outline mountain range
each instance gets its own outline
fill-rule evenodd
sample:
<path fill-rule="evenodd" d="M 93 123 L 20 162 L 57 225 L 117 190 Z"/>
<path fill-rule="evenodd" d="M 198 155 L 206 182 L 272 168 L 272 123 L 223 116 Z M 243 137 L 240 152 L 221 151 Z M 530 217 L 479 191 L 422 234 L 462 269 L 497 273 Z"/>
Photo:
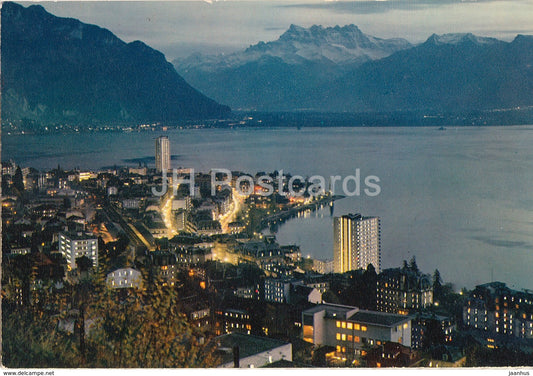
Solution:
<path fill-rule="evenodd" d="M 224 103 L 236 110 L 252 110 L 270 112 L 302 112 L 377 114 L 409 112 L 420 115 L 456 114 L 498 113 L 533 108 L 533 36 L 519 35 L 511 42 L 465 34 L 431 35 L 425 42 L 414 45 L 402 38 L 383 39 L 365 34 L 355 25 L 329 27 L 315 26 L 308 28 L 292 25 L 276 41 L 260 42 L 240 51 L 224 55 L 194 55 L 169 63 L 163 54 L 138 41 L 126 43 L 105 29 L 68 18 L 60 18 L 50 14 L 40 5 L 32 5 L 26 8 L 11 2 L 4 2 L 1 14 L 1 83 L 2 121 L 27 120 L 41 124 L 54 123 L 98 124 L 113 123 L 169 123 L 187 119 L 220 118 L 230 116 L 230 107 L 218 103 Z M 520 122 L 532 122 L 522 113 Z"/>
<path fill-rule="evenodd" d="M 227 55 L 205 56 L 198 54 L 173 62 L 178 72 L 207 95 L 230 105 L 235 109 L 269 111 L 288 111 L 303 110 L 341 112 L 386 112 L 393 111 L 430 112 L 461 112 L 509 109 L 533 105 L 533 37 L 519 35 L 511 42 L 465 34 L 432 35 L 424 43 L 413 45 L 402 39 L 380 39 L 364 34 L 354 25 L 330 27 L 314 26 L 308 29 L 293 25 L 277 40 L 267 43 L 261 42 L 242 51 Z"/>
<path fill-rule="evenodd" d="M 477 37 L 471 34 L 450 34 L 442 36 L 432 35 L 427 41 L 413 48 L 396 53 L 386 58 L 359 67 L 345 74 L 333 81 L 330 88 L 325 88 L 320 100 L 312 99 L 310 105 L 325 107 L 333 111 L 342 111 L 349 109 L 359 111 L 403 111 L 437 113 L 467 113 L 473 111 L 505 110 L 533 105 L 533 36 L 518 35 L 512 42 L 505 42 L 490 38 Z"/>
<path fill-rule="evenodd" d="M 190 82 L 204 92 L 215 98 L 222 98 L 235 109 L 270 110 L 297 110 L 305 100 L 319 88 L 327 85 L 333 79 L 366 62 L 380 59 L 413 46 L 406 39 L 382 39 L 364 34 L 357 26 L 353 25 L 329 27 L 313 26 L 307 29 L 293 24 L 276 41 L 258 43 L 244 50 L 232 54 L 211 56 L 199 54 L 194 54 L 187 58 L 173 61 L 176 69 Z"/>
<path fill-rule="evenodd" d="M 105 29 L 68 18 L 60 18 L 50 14 L 40 5 L 32 5 L 26 8 L 11 2 L 3 2 L 1 13 L 1 25 L 2 117 L 4 121 L 25 119 L 41 123 L 78 123 L 87 124 L 113 122 L 118 123 L 169 122 L 187 119 L 226 117 L 230 112 L 229 107 L 221 105 L 202 94 L 187 83 L 161 53 L 138 41 L 126 43 Z"/>

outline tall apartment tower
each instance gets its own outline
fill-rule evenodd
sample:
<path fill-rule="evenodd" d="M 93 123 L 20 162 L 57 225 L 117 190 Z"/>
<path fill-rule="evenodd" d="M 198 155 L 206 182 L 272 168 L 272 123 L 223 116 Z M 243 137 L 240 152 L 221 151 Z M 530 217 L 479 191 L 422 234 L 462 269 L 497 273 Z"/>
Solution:
<path fill-rule="evenodd" d="M 167 136 L 161 136 L 156 139 L 156 151 L 155 155 L 156 167 L 156 171 L 159 173 L 163 171 L 168 171 L 170 168 L 170 151 L 169 140 Z"/>
<path fill-rule="evenodd" d="M 59 250 L 66 259 L 68 268 L 72 270 L 77 268 L 76 261 L 77 258 L 84 256 L 88 257 L 93 263 L 93 268 L 98 268 L 98 238 L 90 234 L 78 233 L 59 233 Z"/>
<path fill-rule="evenodd" d="M 364 217 L 360 214 L 350 214 L 334 218 L 334 269 L 335 273 L 343 273 L 351 270 L 362 269 L 366 269 L 369 264 L 373 265 L 377 273 L 380 273 L 381 267 L 380 225 L 380 219 L 377 217 Z"/>

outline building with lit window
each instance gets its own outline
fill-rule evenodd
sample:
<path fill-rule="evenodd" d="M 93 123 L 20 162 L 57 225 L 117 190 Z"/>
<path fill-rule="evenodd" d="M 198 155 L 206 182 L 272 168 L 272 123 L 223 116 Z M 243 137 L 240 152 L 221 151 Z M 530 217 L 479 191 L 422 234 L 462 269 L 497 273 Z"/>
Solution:
<path fill-rule="evenodd" d="M 334 218 L 334 269 L 335 273 L 343 273 L 351 270 L 366 269 L 369 264 L 373 265 L 378 274 L 381 269 L 380 221 L 378 217 L 364 217 L 360 214 L 349 214 L 343 216 Z"/>
<path fill-rule="evenodd" d="M 177 258 L 175 254 L 167 251 L 154 251 L 150 252 L 151 270 L 152 277 L 155 282 L 164 286 L 174 286 L 177 280 L 178 269 L 178 265 Z"/>
<path fill-rule="evenodd" d="M 176 256 L 178 264 L 183 267 L 195 266 L 206 262 L 212 260 L 212 254 L 210 248 L 203 248 L 192 246 L 184 246 L 173 243 L 169 243 L 171 244 L 171 249 Z"/>
<path fill-rule="evenodd" d="M 307 302 L 315 304 L 322 302 L 322 293 L 312 286 L 306 285 L 303 280 L 286 277 L 284 278 L 266 278 L 263 282 L 263 300 L 267 302 L 276 303 L 283 303 L 298 304 L 303 302 Z"/>
<path fill-rule="evenodd" d="M 67 262 L 67 266 L 72 270 L 77 269 L 76 260 L 78 258 L 84 256 L 88 257 L 93 263 L 93 268 L 98 268 L 98 238 L 92 235 L 81 233 L 59 233 L 59 250 L 65 258 Z"/>
<path fill-rule="evenodd" d="M 183 304 L 183 311 L 187 316 L 189 321 L 194 327 L 206 329 L 210 329 L 211 319 L 211 310 L 209 307 L 207 302 L 197 301 L 189 302 Z"/>
<path fill-rule="evenodd" d="M 533 339 L 533 292 L 513 290 L 509 288 L 502 282 L 492 282 L 485 284 L 476 286 L 466 301 L 463 307 L 463 323 L 469 328 L 482 330 L 492 334 L 508 335 L 520 338 Z"/>
<path fill-rule="evenodd" d="M 246 310 L 230 308 L 219 308 L 214 311 L 214 330 L 216 335 L 219 335 L 229 333 L 238 333 L 251 334 L 251 322 L 250 313 Z"/>
<path fill-rule="evenodd" d="M 122 268 L 114 271 L 108 274 L 106 278 L 107 284 L 109 287 L 117 289 L 120 288 L 140 288 L 142 285 L 142 277 L 141 272 L 132 268 Z"/>
<path fill-rule="evenodd" d="M 263 298 L 266 302 L 279 303 L 288 303 L 290 299 L 290 292 L 292 284 L 300 284 L 304 283 L 300 280 L 286 278 L 266 278 L 263 283 L 263 292 L 264 290 Z"/>
<path fill-rule="evenodd" d="M 170 151 L 169 140 L 167 136 L 161 136 L 156 139 L 156 143 L 155 147 L 156 151 L 155 155 L 156 167 L 156 171 L 159 173 L 163 171 L 167 171 L 171 168 L 170 161 Z"/>
<path fill-rule="evenodd" d="M 432 305 L 433 301 L 433 290 L 431 277 L 418 271 L 414 271 L 406 268 L 395 268 L 393 269 L 387 269 L 378 275 L 377 285 L 376 304 L 378 311 L 394 313 L 406 313 L 412 310 L 418 310 Z"/>
<path fill-rule="evenodd" d="M 379 346 L 387 342 L 399 343 L 407 347 L 411 347 L 411 317 L 409 316 L 374 311 L 362 310 L 356 307 L 328 304 L 321 304 L 302 312 L 303 340 L 318 345 L 331 346 L 335 348 L 337 357 L 352 358 L 356 355 L 361 354 L 361 350 L 365 347 Z"/>

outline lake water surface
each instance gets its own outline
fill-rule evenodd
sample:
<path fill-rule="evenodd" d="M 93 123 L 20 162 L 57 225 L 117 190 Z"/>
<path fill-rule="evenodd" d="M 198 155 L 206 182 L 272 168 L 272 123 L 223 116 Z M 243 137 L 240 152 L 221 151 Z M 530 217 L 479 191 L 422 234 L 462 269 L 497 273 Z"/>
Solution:
<path fill-rule="evenodd" d="M 361 176 L 375 175 L 380 178 L 381 194 L 375 197 L 348 197 L 335 203 L 334 216 L 352 212 L 381 217 L 383 268 L 400 266 L 402 261 L 415 255 L 420 269 L 431 274 L 438 267 L 445 281 L 454 282 L 457 288 L 498 280 L 516 288 L 533 288 L 533 126 L 515 127 L 473 127 L 449 128 L 443 132 L 433 128 L 303 128 L 238 129 L 234 130 L 206 129 L 175 130 L 164 132 L 170 140 L 173 167 L 189 167 L 206 172 L 213 168 L 224 168 L 249 172 L 283 170 L 287 173 L 309 176 L 354 175 L 356 167 L 361 170 Z M 13 159 L 18 163 L 40 169 L 56 168 L 59 163 L 64 168 L 96 169 L 104 166 L 136 164 L 139 159 L 153 165 L 155 138 L 161 134 L 153 132 L 129 133 L 95 133 L 87 134 L 2 136 L 2 160 Z M 281 244 L 294 243 L 301 245 L 303 254 L 323 259 L 332 258 L 332 218 L 327 208 L 307 217 L 290 220 L 280 227 L 277 236 Z"/>

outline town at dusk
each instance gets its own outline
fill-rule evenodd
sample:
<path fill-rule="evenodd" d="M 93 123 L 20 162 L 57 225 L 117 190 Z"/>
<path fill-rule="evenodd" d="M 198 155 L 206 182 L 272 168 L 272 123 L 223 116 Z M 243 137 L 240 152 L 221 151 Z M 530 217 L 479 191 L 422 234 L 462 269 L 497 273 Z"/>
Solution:
<path fill-rule="evenodd" d="M 276 368 L 298 373 L 312 367 L 334 373 L 356 368 L 364 373 L 383 368 L 419 371 L 440 368 L 528 375 L 533 366 L 533 53 L 532 3 L 525 1 L 306 1 L 3 2 L 1 10 L 1 123 L 2 325 L 1 356 L 4 375 L 61 376 L 62 370 L 97 368 L 113 374 L 117 369 Z"/>

